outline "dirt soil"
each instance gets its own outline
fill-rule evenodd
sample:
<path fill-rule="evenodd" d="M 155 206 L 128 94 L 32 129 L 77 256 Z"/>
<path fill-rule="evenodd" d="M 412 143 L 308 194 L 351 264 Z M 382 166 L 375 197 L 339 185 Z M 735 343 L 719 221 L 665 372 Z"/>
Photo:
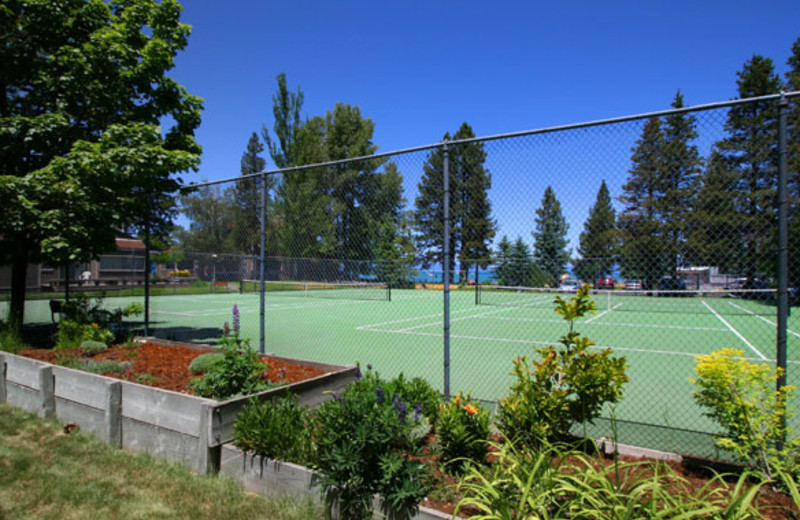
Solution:
<path fill-rule="evenodd" d="M 212 347 L 173 345 L 167 346 L 148 342 L 134 346 L 115 346 L 100 354 L 95 355 L 91 359 L 102 360 L 129 361 L 133 364 L 129 371 L 107 373 L 103 375 L 132 381 L 159 388 L 192 394 L 189 384 L 190 380 L 200 376 L 192 375 L 188 368 L 193 359 L 201 354 L 217 351 Z M 264 378 L 274 383 L 292 383 L 326 374 L 326 370 L 297 362 L 289 362 L 264 355 L 261 360 L 265 366 Z M 20 355 L 57 365 L 60 357 L 81 356 L 77 349 L 60 351 L 36 349 L 24 349 Z"/>

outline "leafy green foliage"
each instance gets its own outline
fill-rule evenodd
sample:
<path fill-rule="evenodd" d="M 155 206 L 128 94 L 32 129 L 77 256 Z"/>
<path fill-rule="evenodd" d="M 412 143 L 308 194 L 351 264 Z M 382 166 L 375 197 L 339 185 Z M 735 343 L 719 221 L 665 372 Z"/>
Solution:
<path fill-rule="evenodd" d="M 5 324 L 4 322 L 0 321 L 0 351 L 16 354 L 17 353 L 26 347 L 18 331 L 10 325 Z"/>
<path fill-rule="evenodd" d="M 165 74 L 173 67 L 176 54 L 185 47 L 190 28 L 179 22 L 181 7 L 177 1 L 136 0 L 129 2 L 93 0 L 82 2 L 53 3 L 22 0 L 3 4 L 4 45 L 0 49 L 0 60 L 3 64 L 3 112 L 0 121 L 0 162 L 5 166 L 0 181 L 0 194 L 6 205 L 0 216 L 0 232 L 11 245 L 2 249 L 0 263 L 13 265 L 11 318 L 19 326 L 23 322 L 26 265 L 44 261 L 55 266 L 88 259 L 114 249 L 114 227 L 141 228 L 146 217 L 151 233 L 160 235 L 175 212 L 172 197 L 182 182 L 172 174 L 197 167 L 200 148 L 192 136 L 200 121 L 201 101 Z M 162 134 L 158 122 L 172 123 Z"/>
<path fill-rule="evenodd" d="M 467 507 L 480 513 L 469 517 L 487 520 L 569 519 L 578 520 L 605 520 L 665 518 L 703 518 L 723 520 L 747 520 L 760 517 L 757 507 L 759 491 L 766 481 L 750 482 L 752 475 L 745 473 L 739 476 L 730 490 L 726 482 L 730 475 L 716 475 L 701 487 L 677 474 L 670 466 L 662 462 L 638 461 L 621 463 L 620 467 L 598 465 L 583 453 L 558 446 L 544 445 L 540 451 L 524 450 L 507 440 L 500 444 L 493 444 L 497 462 L 487 469 L 470 467 L 459 485 L 463 497 L 456 507 L 456 514 L 465 512 Z"/>
<path fill-rule="evenodd" d="M 311 421 L 309 412 L 306 408 L 298 404 L 296 396 L 290 395 L 280 398 L 263 401 L 251 399 L 237 416 L 234 426 L 234 444 L 244 451 L 273 459 L 307 465 L 312 459 L 313 447 L 311 441 Z"/>
<path fill-rule="evenodd" d="M 420 424 L 422 414 L 411 410 L 398 394 L 390 394 L 384 389 L 389 385 L 372 372 L 368 372 L 363 378 L 350 385 L 343 395 L 326 402 L 318 409 L 314 422 L 314 439 L 316 443 L 315 465 L 320 472 L 318 485 L 322 486 L 329 506 L 337 508 L 341 517 L 351 519 L 365 519 L 371 516 L 373 494 L 380 493 L 384 500 L 385 511 L 392 518 L 409 518 L 426 492 L 426 467 L 409 457 L 419 448 L 413 442 L 412 430 Z"/>
<path fill-rule="evenodd" d="M 275 386 L 264 380 L 265 365 L 259 360 L 258 353 L 249 347 L 249 340 L 241 340 L 237 338 L 223 338 L 221 342 L 223 358 L 212 365 L 201 377 L 191 380 L 190 385 L 197 395 L 221 400 L 240 395 L 245 395 L 259 392 Z"/>
<path fill-rule="evenodd" d="M 56 337 L 56 349 L 70 349 L 79 347 L 83 341 L 92 341 L 101 342 L 107 346 L 114 338 L 114 334 L 106 328 L 100 326 L 96 323 L 84 324 L 65 319 L 59 322 Z"/>
<path fill-rule="evenodd" d="M 696 374 L 698 378 L 691 380 L 700 388 L 694 392 L 695 401 L 706 410 L 706 415 L 715 421 L 724 432 L 717 436 L 717 446 L 734 454 L 749 466 L 759 471 L 772 480 L 776 475 L 776 470 L 797 471 L 797 455 L 800 448 L 800 439 L 789 440 L 781 450 L 777 448 L 790 431 L 785 422 L 791 411 L 786 407 L 797 387 L 785 386 L 778 391 L 774 390 L 781 369 L 774 369 L 765 363 L 755 364 L 741 358 L 742 350 L 724 349 L 705 356 L 697 356 Z"/>
<path fill-rule="evenodd" d="M 224 353 L 216 352 L 209 352 L 211 353 L 202 354 L 194 358 L 189 365 L 189 371 L 193 374 L 197 375 L 206 373 L 211 367 L 225 357 Z"/>
<path fill-rule="evenodd" d="M 573 331 L 574 322 L 596 308 L 589 296 L 589 286 L 583 286 L 567 301 L 557 296 L 555 300 L 556 310 L 569 324 L 570 331 L 559 340 L 560 348 L 550 347 L 536 349 L 541 361 L 532 361 L 526 356 L 515 358 L 512 374 L 515 378 L 510 389 L 510 394 L 499 403 L 499 427 L 508 437 L 525 445 L 535 447 L 546 441 L 559 441 L 564 439 L 575 422 L 592 422 L 601 412 L 605 404 L 618 402 L 622 395 L 622 387 L 627 381 L 625 357 L 613 357 L 611 349 L 597 351 L 589 350 L 595 343 Z"/>
<path fill-rule="evenodd" d="M 442 450 L 442 459 L 448 471 L 459 474 L 470 464 L 482 465 L 486 463 L 491 416 L 488 410 L 483 409 L 479 402 L 471 400 L 469 396 L 459 394 L 450 400 L 442 409 L 437 427 L 437 431 Z"/>
<path fill-rule="evenodd" d="M 79 348 L 84 355 L 91 356 L 104 352 L 109 348 L 105 343 L 101 341 L 91 340 L 85 340 L 80 343 Z"/>
<path fill-rule="evenodd" d="M 108 327 L 109 323 L 119 322 L 128 317 L 133 317 L 141 315 L 144 311 L 143 305 L 139 303 L 132 303 L 124 307 L 109 309 L 104 308 L 103 301 L 105 297 L 104 293 L 97 294 L 93 296 L 88 293 L 83 292 L 79 292 L 67 302 L 63 303 L 63 315 L 69 320 L 81 324 L 96 324 L 102 327 Z"/>

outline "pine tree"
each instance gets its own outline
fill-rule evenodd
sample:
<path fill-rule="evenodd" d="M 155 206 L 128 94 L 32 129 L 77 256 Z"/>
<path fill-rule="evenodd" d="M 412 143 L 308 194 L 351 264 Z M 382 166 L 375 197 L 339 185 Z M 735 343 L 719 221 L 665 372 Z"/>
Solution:
<path fill-rule="evenodd" d="M 726 167 L 736 174 L 738 179 L 735 189 L 737 195 L 736 206 L 740 215 L 740 233 L 744 247 L 742 254 L 747 260 L 743 274 L 749 279 L 774 273 L 775 227 L 775 206 L 777 170 L 777 107 L 775 101 L 761 101 L 731 107 L 725 126 L 728 136 L 717 145 Z M 745 63 L 743 69 L 738 72 L 738 92 L 740 99 L 776 93 L 782 88 L 780 79 L 776 74 L 771 59 L 756 55 Z"/>
<path fill-rule="evenodd" d="M 788 180 L 789 196 L 789 282 L 791 287 L 800 287 L 800 237 L 800 195 L 800 97 L 795 97 L 790 100 L 788 120 L 788 154 L 789 176 Z M 800 37 L 792 45 L 792 52 L 787 62 L 789 69 L 786 75 L 786 89 L 792 91 L 800 91 Z"/>
<path fill-rule="evenodd" d="M 674 277 L 679 266 L 690 261 L 692 256 L 686 247 L 689 217 L 692 213 L 699 186 L 699 177 L 702 170 L 702 159 L 694 141 L 699 137 L 696 128 L 696 118 L 692 115 L 684 113 L 675 113 L 666 116 L 663 128 L 664 135 L 662 171 L 660 176 L 661 196 L 656 202 L 658 213 L 663 226 L 664 241 L 663 245 L 664 255 L 670 260 L 669 271 Z M 678 109 L 684 107 L 682 94 L 678 90 L 671 107 Z"/>
<path fill-rule="evenodd" d="M 491 215 L 491 204 L 488 195 L 491 185 L 491 175 L 484 165 L 487 157 L 482 143 L 456 143 L 448 145 L 449 162 L 450 214 L 450 272 L 455 268 L 456 258 L 460 259 L 459 280 L 466 281 L 471 266 L 477 264 L 483 266 L 487 265 L 491 254 L 490 244 L 496 233 L 496 224 Z M 423 177 L 418 186 L 419 194 L 415 201 L 415 226 L 417 233 L 417 246 L 421 262 L 425 267 L 443 262 L 444 211 L 443 202 L 444 198 L 443 149 L 437 148 L 429 154 L 423 167 Z M 475 138 L 474 130 L 464 122 L 453 137 L 454 141 Z M 450 134 L 446 133 L 443 139 L 450 142 Z"/>
<path fill-rule="evenodd" d="M 496 232 L 496 225 L 492 217 L 491 203 L 488 197 L 488 192 L 491 188 L 491 174 L 485 167 L 486 155 L 483 144 L 478 142 L 453 144 L 451 158 L 454 172 L 456 176 L 455 211 L 461 238 L 459 253 L 460 262 L 459 279 L 463 283 L 467 280 L 471 265 L 477 264 L 485 268 L 491 250 L 491 244 Z M 475 138 L 474 130 L 465 121 L 454 136 L 454 141 Z"/>
<path fill-rule="evenodd" d="M 497 249 L 493 252 L 494 273 L 498 284 L 502 286 L 508 286 L 512 276 L 511 269 L 511 251 L 512 245 L 507 236 L 504 234 L 500 241 L 497 245 Z"/>
<path fill-rule="evenodd" d="M 690 217 L 690 231 L 688 245 L 696 262 L 701 265 L 716 266 L 724 273 L 734 273 L 741 272 L 742 246 L 739 224 L 740 220 L 736 204 L 736 189 L 737 179 L 736 174 L 727 168 L 724 158 L 715 150 L 712 154 L 704 173 L 694 209 Z"/>
<path fill-rule="evenodd" d="M 595 280 L 600 277 L 609 275 L 617 261 L 616 256 L 618 252 L 619 244 L 618 232 L 616 228 L 616 215 L 606 183 L 602 181 L 595 203 L 590 210 L 588 218 L 584 224 L 584 230 L 581 234 L 577 251 L 580 256 L 576 263 L 575 270 L 578 277 L 584 281 Z"/>
<path fill-rule="evenodd" d="M 260 226 L 261 178 L 247 178 L 237 181 L 233 188 L 233 196 L 235 207 L 235 216 L 233 224 L 233 235 L 236 252 L 252 255 L 258 254 L 260 250 L 260 238 L 259 234 Z M 257 135 L 254 131 L 248 142 L 247 147 L 241 158 L 241 172 L 244 176 L 265 171 L 266 161 L 259 154 L 265 150 Z M 268 196 L 274 188 L 274 177 L 267 176 L 267 184 Z M 268 208 L 270 204 L 269 198 L 267 204 Z"/>
<path fill-rule="evenodd" d="M 568 243 L 566 237 L 568 230 L 568 225 L 561 211 L 561 206 L 555 195 L 552 187 L 548 186 L 545 191 L 540 208 L 536 209 L 535 229 L 533 233 L 534 243 L 533 255 L 537 264 L 547 276 L 547 284 L 552 286 L 556 285 L 561 276 L 565 271 L 570 258 L 570 252 L 567 248 Z"/>
<path fill-rule="evenodd" d="M 622 240 L 621 255 L 621 264 L 624 275 L 629 278 L 642 278 L 644 288 L 652 288 L 658 279 L 669 271 L 673 262 L 670 258 L 670 253 L 665 251 L 663 238 L 664 230 L 658 214 L 659 202 L 663 197 L 662 184 L 664 135 L 659 118 L 651 118 L 644 125 L 642 135 L 632 150 L 632 166 L 620 200 L 625 206 L 618 219 L 618 226 Z"/>
<path fill-rule="evenodd" d="M 516 240 L 511 246 L 509 253 L 509 275 L 506 285 L 514 287 L 528 287 L 534 285 L 534 272 L 538 271 L 529 247 L 520 236 Z"/>

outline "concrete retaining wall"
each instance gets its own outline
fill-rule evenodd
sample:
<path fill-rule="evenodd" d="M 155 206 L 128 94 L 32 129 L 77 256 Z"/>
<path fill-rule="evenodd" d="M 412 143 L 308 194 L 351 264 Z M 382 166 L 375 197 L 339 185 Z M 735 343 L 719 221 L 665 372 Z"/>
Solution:
<path fill-rule="evenodd" d="M 291 392 L 297 395 L 300 403 L 312 407 L 331 397 L 329 391 L 342 391 L 355 377 L 356 368 L 316 364 L 332 372 L 312 379 L 253 395 L 221 402 L 165 390 L 58 366 L 7 353 L 0 353 L 0 400 L 45 417 L 54 417 L 65 423 L 74 422 L 83 429 L 93 433 L 110 445 L 147 453 L 186 464 L 202 475 L 219 471 L 221 446 L 233 439 L 233 424 L 238 413 L 249 399 L 267 400 Z"/>

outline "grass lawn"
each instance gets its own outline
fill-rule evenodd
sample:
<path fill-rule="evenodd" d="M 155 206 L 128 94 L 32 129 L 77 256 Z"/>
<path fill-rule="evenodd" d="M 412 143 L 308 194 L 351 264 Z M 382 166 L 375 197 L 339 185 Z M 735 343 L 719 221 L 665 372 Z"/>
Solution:
<path fill-rule="evenodd" d="M 223 477 L 200 477 L 181 465 L 110 448 L 93 436 L 79 432 L 64 433 L 63 426 L 55 422 L 39 420 L 36 416 L 4 404 L 0 404 L 0 520 L 25 519 L 184 519 L 267 519 L 286 520 L 323 517 L 321 510 L 311 503 L 288 499 L 276 501 L 246 494 L 231 480 Z"/>

